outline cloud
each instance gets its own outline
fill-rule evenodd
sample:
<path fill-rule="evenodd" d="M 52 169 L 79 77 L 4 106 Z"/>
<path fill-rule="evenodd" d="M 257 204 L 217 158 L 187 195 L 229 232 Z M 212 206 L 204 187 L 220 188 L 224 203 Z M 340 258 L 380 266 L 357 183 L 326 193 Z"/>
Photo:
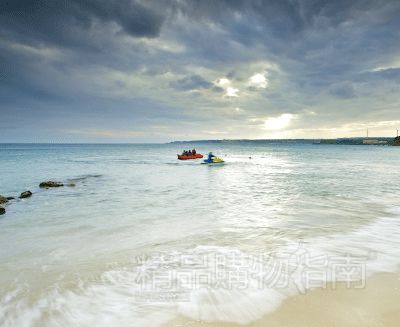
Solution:
<path fill-rule="evenodd" d="M 202 77 L 198 75 L 188 75 L 190 76 L 185 76 L 184 78 L 174 81 L 170 82 L 171 87 L 172 87 L 178 90 L 187 91 L 202 89 L 208 89 L 213 87 L 214 85 L 213 83 L 209 82 Z"/>
<path fill-rule="evenodd" d="M 364 79 L 368 79 L 377 80 L 375 79 L 384 80 L 390 80 L 398 82 L 400 82 L 400 68 L 385 68 L 387 69 L 382 69 L 364 74 L 363 74 Z"/>
<path fill-rule="evenodd" d="M 265 75 L 265 73 L 256 73 L 249 78 L 248 83 L 249 88 L 254 89 L 265 89 L 268 85 L 268 81 Z"/>
<path fill-rule="evenodd" d="M 220 79 L 216 81 L 216 84 L 221 87 L 229 87 L 227 86 L 231 85 L 231 81 L 229 79 L 225 78 L 220 78 Z"/>
<path fill-rule="evenodd" d="M 69 129 L 63 130 L 68 134 L 70 134 L 82 136 L 93 138 L 120 138 L 118 139 L 125 138 L 140 137 L 145 135 L 146 134 L 142 131 L 132 131 L 128 130 L 128 131 L 115 130 L 105 129 L 86 128 L 84 129 Z"/>
<path fill-rule="evenodd" d="M 350 99 L 355 97 L 355 91 L 353 85 L 350 83 L 348 83 L 344 82 L 346 83 L 342 83 L 336 84 L 331 86 L 329 92 L 334 96 L 338 98 L 345 99 Z"/>
<path fill-rule="evenodd" d="M 240 91 L 236 88 L 232 87 L 227 87 L 226 90 L 226 96 L 229 97 L 238 97 L 238 92 Z"/>
<path fill-rule="evenodd" d="M 228 78 L 221 78 L 214 82 L 216 86 L 223 90 L 225 90 L 225 96 L 228 97 L 238 97 L 238 95 L 239 89 L 232 86 L 231 87 L 232 83 Z"/>
<path fill-rule="evenodd" d="M 207 89 L 211 88 L 215 85 L 213 83 L 209 82 L 202 77 L 198 75 L 188 75 L 190 76 L 185 76 L 184 78 L 174 81 L 173 81 L 169 84 L 174 88 L 181 90 L 188 91 L 186 90 Z"/>
<path fill-rule="evenodd" d="M 103 24 L 115 24 L 119 30 L 133 37 L 158 37 L 166 16 L 144 2 L 125 0 L 98 1 L 94 0 L 78 1 L 73 0 L 67 1 L 55 0 L 51 1 L 39 0 L 32 1 L 22 0 L 13 1 L 3 1 L 0 5 L 0 24 L 3 36 L 26 41 L 40 40 L 42 42 L 57 44 L 62 46 L 77 45 L 84 39 L 77 33 L 84 34 L 85 40 L 90 41 L 90 35 L 97 21 Z"/>
<path fill-rule="evenodd" d="M 64 132 L 55 132 L 52 126 L 63 125 L 65 130 L 98 131 L 140 129 L 144 134 L 128 134 L 131 140 L 155 139 L 153 126 L 167 126 L 156 139 L 175 137 L 191 138 L 191 132 L 201 137 L 202 126 L 207 125 L 210 131 L 226 131 L 226 137 L 259 137 L 288 134 L 294 129 L 302 130 L 301 135 L 328 132 L 337 126 L 345 126 L 362 121 L 394 121 L 398 115 L 400 84 L 399 58 L 400 2 L 387 0 L 359 0 L 349 1 L 301 0 L 237 1 L 223 0 L 163 1 L 127 0 L 43 1 L 14 0 L 0 2 L 0 93 L 1 137 L 3 141 L 28 140 L 39 134 L 45 140 Z M 184 129 L 189 124 L 190 132 L 177 135 L 173 127 L 179 124 Z M 69 133 L 69 137 L 84 139 L 85 135 Z M 312 116 L 305 115 L 306 110 L 314 112 Z"/>

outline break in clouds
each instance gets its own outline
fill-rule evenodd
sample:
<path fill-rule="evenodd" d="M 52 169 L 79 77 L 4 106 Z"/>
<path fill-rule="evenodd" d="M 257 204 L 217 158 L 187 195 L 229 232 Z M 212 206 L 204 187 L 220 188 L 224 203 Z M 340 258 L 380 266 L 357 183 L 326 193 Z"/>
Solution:
<path fill-rule="evenodd" d="M 282 0 L 266 1 L 182 0 L 150 1 L 120 0 L 98 1 L 91 0 L 73 1 L 12 0 L 0 2 L 0 136 L 2 142 L 119 142 L 123 141 L 142 142 L 195 139 L 242 138 L 283 138 L 361 136 L 367 127 L 377 136 L 391 136 L 400 125 L 399 110 L 400 54 L 400 1 L 362 1 Z"/>

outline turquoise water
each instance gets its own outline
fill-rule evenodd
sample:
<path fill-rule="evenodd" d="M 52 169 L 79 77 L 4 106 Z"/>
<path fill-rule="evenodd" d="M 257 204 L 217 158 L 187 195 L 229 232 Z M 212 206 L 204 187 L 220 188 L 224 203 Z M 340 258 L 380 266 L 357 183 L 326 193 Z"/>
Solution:
<path fill-rule="evenodd" d="M 400 262 L 400 206 L 398 200 L 400 189 L 400 150 L 395 147 L 349 146 L 298 144 L 204 144 L 195 145 L 198 152 L 205 153 L 211 150 L 225 159 L 226 164 L 219 166 L 200 165 L 200 161 L 176 161 L 176 154 L 189 145 L 170 144 L 164 145 L 0 145 L 0 195 L 15 196 L 28 189 L 34 193 L 31 198 L 13 201 L 6 206 L 7 213 L 0 218 L 0 326 L 105 325 L 159 326 L 179 316 L 210 321 L 250 322 L 273 310 L 285 298 L 300 290 L 292 285 L 283 288 L 273 285 L 263 288 L 253 286 L 261 277 L 252 267 L 233 264 L 227 260 L 218 265 L 223 273 L 217 282 L 227 282 L 229 287 L 211 287 L 209 278 L 195 285 L 184 281 L 183 275 L 209 276 L 210 266 L 199 262 L 214 255 L 228 258 L 233 254 L 252 259 L 262 252 L 286 252 L 302 246 L 308 253 L 328 256 L 351 255 L 366 258 L 366 276 L 379 271 L 398 271 Z M 143 270 L 164 274 L 167 280 L 180 282 L 180 299 L 153 299 L 161 294 L 176 294 L 176 287 L 145 284 L 136 277 Z M 65 182 L 73 181 L 77 186 L 45 190 L 38 189 L 39 182 L 50 179 Z M 239 267 L 246 285 L 242 287 L 232 284 L 228 272 Z"/>

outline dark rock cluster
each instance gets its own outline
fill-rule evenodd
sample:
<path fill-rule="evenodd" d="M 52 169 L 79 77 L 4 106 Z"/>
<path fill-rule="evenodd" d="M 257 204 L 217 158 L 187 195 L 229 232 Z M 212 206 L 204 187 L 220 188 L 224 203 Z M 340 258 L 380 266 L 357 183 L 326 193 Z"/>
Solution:
<path fill-rule="evenodd" d="M 50 181 L 46 181 L 39 184 L 40 189 L 41 188 L 45 188 L 60 187 L 64 186 L 64 184 L 60 182 Z M 16 198 L 11 196 L 7 197 L 0 195 L 0 205 L 6 204 L 10 201 L 15 199 Z M 18 198 L 23 199 L 30 198 L 33 194 L 32 192 L 28 190 L 21 193 Z M 6 211 L 4 207 L 0 206 L 0 215 L 2 215 L 6 213 Z M 70 186 L 75 186 L 75 184 L 71 183 L 67 185 Z"/>
<path fill-rule="evenodd" d="M 69 180 L 67 180 L 66 184 L 62 183 L 63 182 L 51 181 L 52 180 L 45 181 L 39 184 L 39 187 L 43 189 L 56 188 L 66 186 L 71 187 L 75 187 L 77 182 L 83 181 L 84 180 L 90 177 L 100 177 L 100 175 L 88 175 L 86 176 Z M 11 196 L 6 197 L 1 195 L 0 196 L 0 215 L 2 215 L 6 213 L 6 208 L 5 210 L 4 206 L 8 205 L 10 201 L 15 200 L 18 201 L 18 199 L 25 199 L 29 198 L 34 194 L 30 191 L 28 190 L 23 192 L 19 195 L 17 200 L 16 199 L 15 197 Z"/>
<path fill-rule="evenodd" d="M 46 181 L 39 184 L 40 189 L 41 188 L 45 188 L 60 187 L 64 186 L 64 184 L 60 182 L 50 181 Z"/>
<path fill-rule="evenodd" d="M 19 197 L 21 199 L 28 198 L 32 196 L 32 192 L 30 191 L 25 191 L 21 193 Z"/>
<path fill-rule="evenodd" d="M 392 145 L 396 146 L 400 146 L 400 136 L 397 136 L 393 141 Z"/>
<path fill-rule="evenodd" d="M 0 204 L 3 204 L 8 202 L 9 201 L 8 198 L 0 195 Z"/>
<path fill-rule="evenodd" d="M 8 198 L 5 197 L 0 195 L 0 204 L 5 204 L 9 201 Z M 0 215 L 6 214 L 4 213 L 6 212 L 5 208 L 4 208 L 0 206 Z"/>

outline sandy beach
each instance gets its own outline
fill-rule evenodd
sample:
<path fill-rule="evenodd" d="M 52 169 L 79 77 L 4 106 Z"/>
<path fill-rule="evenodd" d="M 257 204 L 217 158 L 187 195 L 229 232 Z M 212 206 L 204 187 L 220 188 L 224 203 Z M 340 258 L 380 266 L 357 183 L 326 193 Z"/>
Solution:
<path fill-rule="evenodd" d="M 368 278 L 365 289 L 347 289 L 345 284 L 336 283 L 327 285 L 327 288 L 310 290 L 303 294 L 297 295 L 286 299 L 278 309 L 259 320 L 246 325 L 218 322 L 210 322 L 189 320 L 182 318 L 169 322 L 165 327 L 237 327 L 241 326 L 254 327 L 366 327 L 398 327 L 400 320 L 400 273 L 381 273 Z"/>

